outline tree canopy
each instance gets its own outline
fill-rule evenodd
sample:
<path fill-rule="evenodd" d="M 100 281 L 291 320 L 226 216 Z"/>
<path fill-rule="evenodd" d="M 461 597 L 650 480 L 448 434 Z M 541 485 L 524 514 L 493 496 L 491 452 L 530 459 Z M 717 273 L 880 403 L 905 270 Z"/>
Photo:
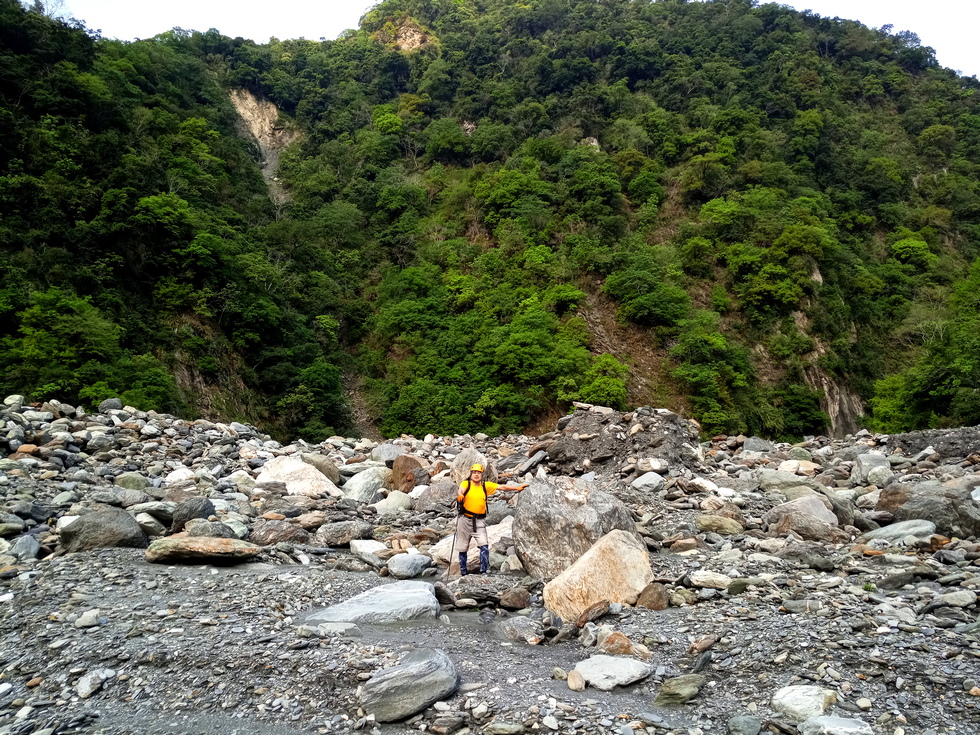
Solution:
<path fill-rule="evenodd" d="M 0 390 L 80 402 L 118 394 L 137 407 L 223 415 L 314 440 L 353 429 L 352 394 L 382 433 L 518 432 L 583 399 L 618 406 L 655 402 L 697 417 L 705 432 L 750 432 L 788 438 L 830 429 L 814 375 L 824 376 L 868 402 L 868 425 L 889 431 L 980 422 L 980 133 L 979 82 L 943 68 L 915 36 L 749 0 L 526 0 L 384 0 L 364 16 L 360 29 L 333 41 L 273 40 L 268 44 L 179 28 L 133 44 L 112 41 L 12 0 L 0 2 Z M 283 152 L 276 178 L 281 196 L 269 196 L 254 141 L 243 135 L 228 92 L 240 88 L 277 104 L 283 125 L 303 132 L 302 141 Z M 619 320 L 618 338 L 601 327 L 607 317 Z"/>

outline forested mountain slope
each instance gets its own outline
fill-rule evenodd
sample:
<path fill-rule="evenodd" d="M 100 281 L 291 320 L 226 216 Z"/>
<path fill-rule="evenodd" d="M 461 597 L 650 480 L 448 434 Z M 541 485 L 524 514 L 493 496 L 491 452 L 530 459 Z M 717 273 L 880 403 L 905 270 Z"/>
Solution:
<path fill-rule="evenodd" d="M 705 2 L 603 0 L 387 0 L 365 15 L 360 29 L 334 41 L 253 42 L 175 30 L 136 44 L 109 41 L 0 0 L 0 389 L 88 403 L 116 393 L 134 405 L 248 419 L 313 439 L 350 428 L 352 388 L 383 433 L 512 432 L 549 420 L 575 399 L 618 405 L 656 403 L 697 417 L 706 433 L 747 431 L 782 438 L 852 428 L 857 420 L 888 431 L 980 421 L 980 83 L 940 67 L 915 36 L 741 0 Z M 302 133 L 282 154 L 272 196 L 262 180 L 259 148 L 243 133 L 229 94 L 239 89 L 279 106 L 282 128 Z"/>

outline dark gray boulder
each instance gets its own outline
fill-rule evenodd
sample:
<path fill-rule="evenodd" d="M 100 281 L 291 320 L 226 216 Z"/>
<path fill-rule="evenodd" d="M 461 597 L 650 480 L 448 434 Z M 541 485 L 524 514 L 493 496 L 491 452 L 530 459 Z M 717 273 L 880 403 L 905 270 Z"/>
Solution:
<path fill-rule="evenodd" d="M 147 537 L 133 516 L 125 511 L 117 509 L 108 509 L 87 514 L 80 517 L 62 530 L 60 534 L 60 543 L 67 552 L 76 552 L 108 547 L 145 548 L 150 544 Z"/>
<path fill-rule="evenodd" d="M 207 519 L 211 516 L 215 515 L 216 511 L 213 504 L 209 499 L 202 497 L 192 497 L 178 503 L 173 513 L 173 518 L 171 528 L 171 533 L 177 533 L 183 530 L 187 521 L 196 518 Z"/>

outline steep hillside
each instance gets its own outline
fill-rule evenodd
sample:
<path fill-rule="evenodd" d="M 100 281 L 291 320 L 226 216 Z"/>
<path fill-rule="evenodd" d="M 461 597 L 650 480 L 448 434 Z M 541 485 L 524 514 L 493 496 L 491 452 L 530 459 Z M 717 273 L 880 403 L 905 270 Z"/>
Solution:
<path fill-rule="evenodd" d="M 849 431 L 864 423 L 890 431 L 980 422 L 980 190 L 980 83 L 941 68 L 914 35 L 740 0 L 696 3 L 564 0 L 387 0 L 365 15 L 360 29 L 333 42 L 277 41 L 265 46 L 208 33 L 171 32 L 133 45 L 102 41 L 1 0 L 6 21 L 0 46 L 17 71 L 3 85 L 0 199 L 15 206 L 0 214 L 5 292 L 6 390 L 90 400 L 152 382 L 141 375 L 152 367 L 158 387 L 128 400 L 146 407 L 184 400 L 211 414 L 240 415 L 316 438 L 351 425 L 341 375 L 384 435 L 516 431 L 548 421 L 575 399 L 614 405 L 657 403 L 694 415 L 707 434 L 749 432 L 778 437 Z M 270 201 L 259 172 L 273 180 L 274 158 L 241 131 L 229 94 L 279 137 L 301 129 L 303 141 L 282 147 Z M 77 326 L 45 327 L 67 312 L 104 321 L 113 337 L 97 345 Z M 221 404 L 200 400 L 209 390 L 238 400 Z M 177 386 L 166 375 L 193 374 Z"/>

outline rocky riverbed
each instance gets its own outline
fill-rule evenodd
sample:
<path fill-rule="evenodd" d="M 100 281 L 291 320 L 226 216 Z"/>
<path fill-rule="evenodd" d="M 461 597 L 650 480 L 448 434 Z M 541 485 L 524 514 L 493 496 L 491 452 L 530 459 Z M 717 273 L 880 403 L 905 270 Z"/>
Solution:
<path fill-rule="evenodd" d="M 582 404 L 545 437 L 406 437 L 382 444 L 337 436 L 319 445 L 277 443 L 248 425 L 183 420 L 106 402 L 92 413 L 53 401 L 33 406 L 11 395 L 0 412 L 0 733 L 456 733 L 749 734 L 980 733 L 980 448 L 977 430 L 885 436 L 862 433 L 837 442 L 820 436 L 793 446 L 748 437 L 719 437 L 700 443 L 696 426 L 669 411 L 641 408 L 627 414 Z M 489 516 L 492 574 L 458 577 L 451 537 L 454 489 L 473 461 L 486 461 L 495 476 L 530 485 L 522 494 L 493 501 Z"/>

